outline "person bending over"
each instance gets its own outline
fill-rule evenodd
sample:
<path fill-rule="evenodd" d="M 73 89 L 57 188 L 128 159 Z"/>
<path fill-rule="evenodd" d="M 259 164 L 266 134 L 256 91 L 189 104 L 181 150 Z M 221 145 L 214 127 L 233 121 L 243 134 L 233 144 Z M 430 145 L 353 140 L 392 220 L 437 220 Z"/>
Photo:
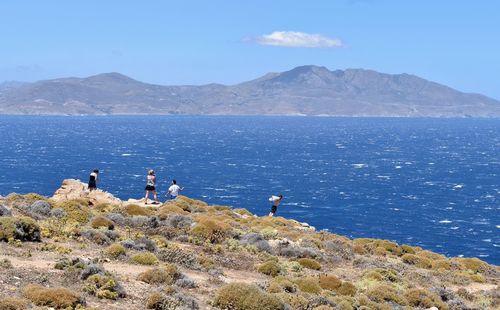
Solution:
<path fill-rule="evenodd" d="M 283 197 L 281 194 L 277 196 L 272 195 L 269 199 L 272 203 L 271 212 L 270 210 L 269 216 L 274 216 L 274 215 L 277 211 L 277 209 Z"/>

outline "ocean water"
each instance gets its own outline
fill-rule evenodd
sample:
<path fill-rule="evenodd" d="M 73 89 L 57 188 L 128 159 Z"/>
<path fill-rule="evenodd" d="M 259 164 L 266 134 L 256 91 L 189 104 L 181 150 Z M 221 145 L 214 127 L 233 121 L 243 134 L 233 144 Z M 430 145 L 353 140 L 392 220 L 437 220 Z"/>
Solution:
<path fill-rule="evenodd" d="M 419 246 L 451 256 L 473 256 L 498 265 L 500 256 L 500 119 L 420 119 L 277 117 L 193 117 L 189 116 L 121 117 L 28 117 L 0 116 L 0 194 L 36 192 L 49 196 L 58 188 L 64 178 L 78 178 L 86 182 L 91 169 L 98 168 L 101 172 L 98 186 L 123 199 L 143 197 L 146 171 L 151 168 L 156 170 L 162 199 L 172 177 L 185 187 L 185 195 L 215 204 L 246 208 L 258 215 L 266 215 L 270 208 L 268 196 L 282 192 L 284 199 L 278 210 L 278 215 L 310 223 L 315 227 L 351 237 L 374 237 Z"/>

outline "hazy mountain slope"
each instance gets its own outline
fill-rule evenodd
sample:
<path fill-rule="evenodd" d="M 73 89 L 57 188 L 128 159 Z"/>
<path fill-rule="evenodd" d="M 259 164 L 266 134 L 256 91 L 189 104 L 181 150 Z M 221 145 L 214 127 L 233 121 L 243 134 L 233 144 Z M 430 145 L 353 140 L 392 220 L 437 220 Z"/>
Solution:
<path fill-rule="evenodd" d="M 310 66 L 302 66 L 282 73 L 271 73 L 254 80 L 231 86 L 212 84 L 197 86 L 163 86 L 143 83 L 117 73 L 109 73 L 83 78 L 65 78 L 18 85 L 14 87 L 0 88 L 0 114 L 200 114 L 243 115 L 326 115 L 351 116 L 412 116 L 453 117 L 457 116 L 500 117 L 500 102 L 478 94 L 463 93 L 440 84 L 407 74 L 389 75 L 370 70 L 352 69 L 331 71 L 324 67 Z"/>

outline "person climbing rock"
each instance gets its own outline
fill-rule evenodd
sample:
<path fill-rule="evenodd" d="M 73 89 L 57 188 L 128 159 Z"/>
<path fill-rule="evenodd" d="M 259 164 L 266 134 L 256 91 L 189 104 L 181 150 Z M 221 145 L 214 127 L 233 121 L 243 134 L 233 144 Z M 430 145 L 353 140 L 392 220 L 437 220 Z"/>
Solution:
<path fill-rule="evenodd" d="M 97 189 L 97 185 L 96 185 L 99 172 L 99 170 L 98 169 L 94 169 L 90 174 L 89 178 L 88 187 L 89 191 L 92 191 Z"/>
<path fill-rule="evenodd" d="M 277 211 L 277 209 L 279 205 L 280 204 L 283 197 L 280 193 L 278 196 L 276 196 L 272 195 L 269 199 L 270 202 L 272 202 L 272 205 L 271 210 L 269 214 L 269 216 L 274 216 L 274 215 Z"/>
<path fill-rule="evenodd" d="M 149 193 L 152 192 L 154 200 L 155 201 L 151 204 L 159 204 L 159 203 L 156 192 L 156 176 L 154 170 L 150 170 L 148 171 L 147 180 L 147 184 L 145 188 L 146 193 L 145 196 L 145 202 L 143 203 L 147 204 L 148 202 Z"/>

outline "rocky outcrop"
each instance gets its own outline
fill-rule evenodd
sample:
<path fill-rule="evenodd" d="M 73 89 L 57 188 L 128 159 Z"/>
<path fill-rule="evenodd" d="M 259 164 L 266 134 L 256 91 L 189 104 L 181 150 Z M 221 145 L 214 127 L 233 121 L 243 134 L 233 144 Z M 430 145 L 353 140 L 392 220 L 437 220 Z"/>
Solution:
<path fill-rule="evenodd" d="M 65 179 L 62 183 L 61 187 L 55 192 L 51 199 L 56 202 L 79 199 L 88 199 L 92 204 L 96 205 L 101 203 L 120 204 L 123 202 L 114 196 L 110 193 L 103 191 L 99 189 L 91 191 L 88 190 L 87 185 L 79 180 L 73 179 Z"/>

